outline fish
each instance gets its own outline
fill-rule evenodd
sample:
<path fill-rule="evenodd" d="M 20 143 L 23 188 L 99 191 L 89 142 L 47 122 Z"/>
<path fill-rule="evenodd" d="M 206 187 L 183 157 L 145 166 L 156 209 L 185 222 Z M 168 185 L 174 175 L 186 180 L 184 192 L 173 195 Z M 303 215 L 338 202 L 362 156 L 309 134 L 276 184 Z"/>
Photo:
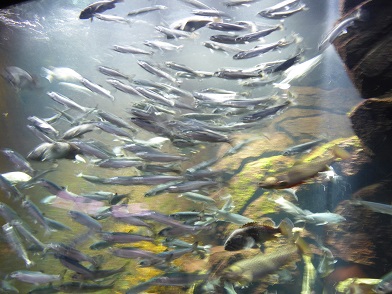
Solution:
<path fill-rule="evenodd" d="M 248 123 L 258 121 L 260 120 L 276 114 L 280 111 L 281 111 L 292 102 L 288 101 L 287 101 L 283 103 L 278 105 L 266 108 L 260 111 L 255 112 L 242 117 L 241 120 L 244 123 Z"/>
<path fill-rule="evenodd" d="M 200 181 L 194 180 L 196 181 L 188 181 L 173 185 L 167 188 L 168 193 L 179 193 L 193 191 L 199 190 L 207 187 L 220 185 L 218 184 L 220 183 L 210 180 L 198 180 Z M 188 197 L 192 197 L 188 193 Z M 193 199 L 197 198 L 193 197 Z"/>
<path fill-rule="evenodd" d="M 156 240 L 152 237 L 135 234 L 120 232 L 102 232 L 99 234 L 102 240 L 107 242 L 114 243 L 134 243 L 144 241 L 153 242 L 153 244 Z"/>
<path fill-rule="evenodd" d="M 42 73 L 41 75 L 45 78 L 51 83 L 54 79 L 55 80 L 70 82 L 79 82 L 82 78 L 82 77 L 79 73 L 74 70 L 70 68 L 64 67 L 50 67 L 50 69 L 43 67 L 41 69 Z"/>
<path fill-rule="evenodd" d="M 221 20 L 220 19 L 220 18 L 215 17 L 203 16 L 191 16 L 176 21 L 172 23 L 169 27 L 173 29 L 184 30 L 182 31 L 192 32 L 201 28 L 207 25 L 208 23 Z M 206 8 L 209 9 L 211 8 Z"/>
<path fill-rule="evenodd" d="M 129 80 L 131 79 L 131 77 L 120 72 L 119 70 L 115 69 L 105 66 L 99 66 L 98 68 L 99 72 L 100 72 L 105 75 L 113 77 L 122 78 Z"/>
<path fill-rule="evenodd" d="M 316 146 L 322 142 L 326 141 L 325 140 L 324 138 L 320 138 L 312 141 L 297 145 L 290 147 L 286 149 L 282 152 L 282 155 L 288 156 L 289 155 L 293 155 L 298 153 L 305 152 Z"/>
<path fill-rule="evenodd" d="M 316 239 L 318 246 L 322 252 L 321 259 L 317 267 L 317 271 L 322 278 L 326 277 L 334 271 L 334 266 L 337 261 L 334 257 L 331 251 L 326 247 L 322 245 L 321 241 Z"/>
<path fill-rule="evenodd" d="M 188 32 L 176 29 L 169 28 L 162 26 L 156 26 L 155 29 L 165 35 L 167 39 L 178 39 L 195 38 L 197 37 L 196 33 L 192 32 Z"/>
<path fill-rule="evenodd" d="M 301 11 L 304 11 L 308 9 L 306 5 L 302 3 L 299 3 L 297 6 L 292 8 L 288 10 L 275 11 L 271 12 L 260 12 L 257 14 L 265 18 L 274 19 L 281 19 L 286 18 L 297 13 Z"/>
<path fill-rule="evenodd" d="M 91 181 L 97 183 L 115 185 L 155 185 L 177 180 L 181 180 L 184 178 L 181 176 L 158 175 L 154 175 L 148 176 L 149 175 L 141 176 L 119 176 L 108 178 L 103 178 L 97 177 L 91 176 L 80 174 L 79 176 L 88 181 Z"/>
<path fill-rule="evenodd" d="M 134 86 L 126 84 L 118 80 L 114 79 L 107 79 L 106 82 L 107 82 L 117 89 L 125 93 L 137 96 L 144 97 L 140 92 L 138 92 Z"/>
<path fill-rule="evenodd" d="M 277 50 L 277 49 L 286 47 L 295 42 L 297 42 L 296 40 L 292 40 L 288 41 L 284 38 L 276 42 L 264 45 L 259 45 L 251 49 L 247 50 L 241 51 L 233 55 L 233 59 L 237 60 L 244 59 L 252 58 L 260 55 L 270 51 Z"/>
<path fill-rule="evenodd" d="M 186 192 L 181 194 L 177 197 L 183 197 L 193 201 L 196 202 L 205 204 L 209 206 L 215 206 L 216 202 L 214 199 L 208 196 L 193 192 Z"/>
<path fill-rule="evenodd" d="M 107 11 L 107 10 L 115 8 L 116 4 L 122 2 L 124 2 L 124 0 L 108 0 L 104 1 L 98 1 L 91 4 L 82 10 L 79 16 L 79 19 L 89 19 L 93 20 L 94 14 L 99 13 L 101 13 Z"/>
<path fill-rule="evenodd" d="M 24 88 L 35 88 L 38 86 L 38 82 L 36 78 L 35 78 L 26 71 L 16 66 L 6 66 L 1 73 L 1 76 L 9 83 L 18 91 Z"/>
<path fill-rule="evenodd" d="M 239 43 L 246 42 L 244 43 L 256 41 L 270 34 L 275 31 L 279 30 L 283 30 L 283 28 L 282 24 L 277 24 L 279 25 L 269 27 L 265 29 L 250 33 L 239 36 L 236 38 L 241 42 Z"/>
<path fill-rule="evenodd" d="M 192 11 L 192 15 L 193 14 L 201 16 L 215 17 L 219 17 L 232 18 L 226 12 L 214 9 L 196 9 Z"/>
<path fill-rule="evenodd" d="M 75 260 L 79 262 L 86 261 L 90 263 L 96 267 L 100 266 L 101 261 L 100 260 L 100 256 L 94 257 L 87 255 L 73 247 L 65 244 L 63 243 L 54 243 L 52 242 L 46 245 L 46 250 L 50 250 L 58 254 L 60 254 L 69 258 Z"/>
<path fill-rule="evenodd" d="M 134 16 L 147 13 L 149 12 L 163 10 L 165 10 L 169 7 L 162 5 L 152 5 L 154 6 L 145 7 L 130 11 L 131 12 L 128 12 L 127 16 Z"/>
<path fill-rule="evenodd" d="M 1 154 L 2 153 L 12 162 L 15 168 L 19 171 L 26 172 L 30 175 L 34 175 L 35 171 L 30 164 L 22 155 L 15 151 L 11 149 L 7 148 L 4 148 L 0 150 Z"/>
<path fill-rule="evenodd" d="M 361 205 L 373 211 L 380 213 L 392 215 L 392 205 L 374 202 L 367 201 L 361 200 L 354 200 L 351 202 L 355 205 Z"/>
<path fill-rule="evenodd" d="M 180 81 L 173 77 L 168 73 L 158 68 L 147 62 L 142 60 L 138 60 L 137 63 L 144 69 L 150 73 L 159 77 L 161 77 L 170 81 L 177 84 L 181 82 Z M 140 91 L 138 87 L 137 89 L 139 91 Z M 173 103 L 174 102 L 170 103 L 173 104 Z"/>
<path fill-rule="evenodd" d="M 210 41 L 226 44 L 245 44 L 245 41 L 237 38 L 240 36 L 236 35 L 224 35 L 220 34 L 218 35 L 214 35 L 210 37 Z"/>
<path fill-rule="evenodd" d="M 305 210 L 305 215 L 301 215 L 297 216 L 297 221 L 295 222 L 303 222 L 312 223 L 318 225 L 332 224 L 336 224 L 346 220 L 344 217 L 338 214 L 329 212 L 315 213 Z"/>
<path fill-rule="evenodd" d="M 361 20 L 362 17 L 363 19 L 363 12 L 362 10 L 358 10 L 354 15 L 347 18 L 341 21 L 332 28 L 320 42 L 318 46 L 318 51 L 322 52 L 327 49 L 329 45 L 333 43 L 337 37 L 345 33 L 346 32 L 348 27 L 353 26 L 356 21 Z"/>
<path fill-rule="evenodd" d="M 45 229 L 45 234 L 47 235 L 51 233 L 52 231 L 51 227 L 48 224 L 45 219 L 43 214 L 39 208 L 30 200 L 27 197 L 26 199 L 22 201 L 22 207 L 26 209 L 30 216 L 37 222 Z"/>
<path fill-rule="evenodd" d="M 223 271 L 220 277 L 221 281 L 224 281 L 232 283 L 240 283 L 245 285 L 250 283 L 253 281 L 261 279 L 279 270 L 283 266 L 292 263 L 299 259 L 301 253 L 306 253 L 306 249 L 302 242 L 297 241 L 297 243 L 280 247 L 276 250 L 270 253 L 260 253 L 251 258 L 243 259 L 230 265 L 225 269 Z"/>
<path fill-rule="evenodd" d="M 35 264 L 34 262 L 30 260 L 24 247 L 14 227 L 8 223 L 7 223 L 2 226 L 2 227 L 4 234 L 6 240 L 10 247 L 16 252 L 17 256 L 24 260 L 25 264 L 27 268 L 31 267 Z"/>
<path fill-rule="evenodd" d="M 94 131 L 96 128 L 96 124 L 92 123 L 85 123 L 87 124 L 83 124 L 75 126 L 69 129 L 63 134 L 62 139 L 67 140 L 73 139 L 74 138 L 81 137 L 86 133 Z"/>
<path fill-rule="evenodd" d="M 15 200 L 18 199 L 22 199 L 23 197 L 22 193 L 8 180 L 2 175 L 0 173 L 0 190 L 1 190 L 10 198 Z"/>
<path fill-rule="evenodd" d="M 278 83 L 274 83 L 273 86 L 284 90 L 290 88 L 290 83 L 294 80 L 299 79 L 305 76 L 313 70 L 321 61 L 324 55 L 320 54 L 306 61 L 294 65 L 283 72 L 284 79 Z"/>
<path fill-rule="evenodd" d="M 29 116 L 27 119 L 37 128 L 41 131 L 48 135 L 52 135 L 56 137 L 59 135 L 59 131 L 57 130 L 52 126 L 48 123 L 41 119 L 35 116 Z"/>
<path fill-rule="evenodd" d="M 133 158 L 111 158 L 107 159 L 104 159 L 97 162 L 96 165 L 103 168 L 113 168 L 117 169 L 119 168 L 136 167 L 140 167 L 144 165 L 143 161 L 138 160 Z"/>
<path fill-rule="evenodd" d="M 243 5 L 248 5 L 248 4 L 260 1 L 261 0 L 226 0 L 228 1 L 224 1 L 224 4 L 228 7 Z"/>
<path fill-rule="evenodd" d="M 96 127 L 107 133 L 122 137 L 133 138 L 133 134 L 131 134 L 123 129 L 109 122 L 106 122 L 103 121 L 95 123 Z M 135 131 L 135 129 L 131 127 L 132 128 L 131 130 Z"/>
<path fill-rule="evenodd" d="M 120 23 L 124 23 L 130 25 L 132 24 L 132 20 L 127 19 L 123 17 L 115 15 L 102 14 L 98 13 L 94 13 L 94 17 L 95 17 L 98 19 L 105 21 L 115 22 Z"/>
<path fill-rule="evenodd" d="M 240 31 L 247 30 L 249 29 L 249 25 L 245 24 L 247 23 L 239 22 L 233 23 L 215 22 L 211 22 L 207 24 L 207 26 L 209 29 L 222 31 Z"/>
<path fill-rule="evenodd" d="M 108 283 L 110 284 L 106 284 L 98 283 L 100 284 L 94 283 L 87 283 L 84 281 L 82 282 L 69 282 L 60 284 L 55 287 L 57 289 L 65 293 L 78 293 L 95 292 L 107 289 L 111 289 L 114 287 L 115 281 Z"/>
<path fill-rule="evenodd" d="M 37 285 L 46 283 L 50 283 L 54 282 L 59 281 L 62 279 L 61 275 L 46 274 L 38 271 L 34 271 L 18 270 L 20 271 L 15 271 L 9 274 L 10 278 L 15 279 L 20 281 Z"/>
<path fill-rule="evenodd" d="M 69 216 L 75 221 L 79 223 L 84 226 L 85 226 L 91 230 L 97 231 L 101 231 L 102 229 L 102 224 L 101 224 L 90 216 L 82 212 L 71 210 L 68 213 Z"/>
<path fill-rule="evenodd" d="M 173 100 L 169 99 L 162 95 L 156 92 L 155 91 L 140 87 L 136 87 L 136 89 L 142 96 L 146 98 L 154 101 L 158 103 L 167 106 L 172 107 L 176 104 L 175 103 Z M 163 74 L 163 72 L 159 74 L 159 75 Z"/>
<path fill-rule="evenodd" d="M 301 0 L 285 0 L 281 2 L 270 7 L 265 8 L 258 13 L 258 14 L 262 14 L 265 13 L 265 14 L 282 11 L 289 10 L 299 4 Z"/>
<path fill-rule="evenodd" d="M 29 247 L 34 246 L 35 251 L 45 252 L 46 248 L 47 250 L 47 245 L 41 242 L 21 221 L 17 220 L 12 220 L 9 224 L 16 228 L 17 232 L 31 245 Z"/>
<path fill-rule="evenodd" d="M 292 230 L 294 226 L 292 222 L 287 218 L 286 218 L 277 226 L 270 220 L 261 224 L 257 223 L 248 223 L 244 225 L 240 228 L 233 231 L 227 239 L 224 244 L 224 249 L 228 251 L 236 251 L 251 248 L 258 244 L 260 245 L 266 241 L 276 238 L 277 234 L 282 234 L 288 237 L 292 237 Z"/>
<path fill-rule="evenodd" d="M 241 51 L 242 51 L 242 49 L 236 46 L 232 46 L 217 42 L 213 41 L 204 41 L 206 42 L 202 42 L 202 45 L 210 49 L 227 52 L 237 53 Z"/>
<path fill-rule="evenodd" d="M 47 92 L 47 95 L 55 101 L 61 104 L 70 108 L 81 112 L 86 113 L 94 109 L 86 107 L 80 105 L 71 99 L 61 94 L 51 91 L 53 92 Z"/>
<path fill-rule="evenodd" d="M 63 158 L 70 159 L 75 159 L 75 156 L 79 153 L 79 148 L 74 143 L 58 142 L 52 143 L 43 143 L 38 146 L 30 152 L 27 156 L 28 159 L 39 161 L 50 161 Z"/>
<path fill-rule="evenodd" d="M 164 50 L 168 51 L 172 51 L 176 50 L 177 51 L 182 49 L 183 47 L 183 45 L 175 45 L 167 42 L 156 40 L 146 40 L 142 43 L 145 45 L 152 48 L 158 49 L 164 51 Z"/>
<path fill-rule="evenodd" d="M 97 84 L 96 84 L 85 78 L 82 78 L 80 82 L 88 89 L 93 92 L 101 95 L 105 97 L 111 99 L 109 100 L 113 101 L 115 100 L 114 96 L 110 93 L 110 91 Z M 116 0 L 112 0 L 115 1 L 117 1 Z M 118 0 L 119 1 L 121 0 Z"/>
<path fill-rule="evenodd" d="M 339 158 L 344 160 L 350 158 L 351 156 L 349 153 L 337 146 L 334 146 L 331 151 L 332 151 L 332 155 L 330 155 L 325 158 L 323 158 L 309 162 L 295 165 L 287 170 L 274 176 L 270 176 L 259 182 L 259 187 L 266 189 L 283 189 L 292 187 L 300 184 L 307 180 L 312 178 L 320 172 L 327 170 L 327 166 L 331 164 Z"/>
<path fill-rule="evenodd" d="M 375 293 L 380 294 L 386 294 L 391 292 L 392 290 L 392 274 L 391 272 L 381 277 L 381 281 L 376 285 L 375 285 L 373 289 Z"/>
<path fill-rule="evenodd" d="M 127 45 L 128 46 L 117 45 L 113 45 L 113 50 L 121 53 L 138 54 L 151 55 L 154 53 L 151 51 L 147 51 L 133 46 Z"/>

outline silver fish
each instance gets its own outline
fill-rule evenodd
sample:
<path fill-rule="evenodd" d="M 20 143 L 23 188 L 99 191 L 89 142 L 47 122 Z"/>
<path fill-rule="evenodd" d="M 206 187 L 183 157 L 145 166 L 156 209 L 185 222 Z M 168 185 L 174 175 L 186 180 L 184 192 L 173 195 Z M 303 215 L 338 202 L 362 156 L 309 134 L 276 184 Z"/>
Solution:
<path fill-rule="evenodd" d="M 85 87 L 93 92 L 101 95 L 108 98 L 113 101 L 115 100 L 114 96 L 111 94 L 109 90 L 105 89 L 101 86 L 92 82 L 85 78 L 84 77 L 81 81 L 81 82 Z"/>
<path fill-rule="evenodd" d="M 34 265 L 34 262 L 30 260 L 22 243 L 19 236 L 18 235 L 13 226 L 8 223 L 7 223 L 2 226 L 2 228 L 7 242 L 13 250 L 17 253 L 18 257 L 22 258 L 24 261 L 26 265 L 26 267 L 30 267 Z"/>

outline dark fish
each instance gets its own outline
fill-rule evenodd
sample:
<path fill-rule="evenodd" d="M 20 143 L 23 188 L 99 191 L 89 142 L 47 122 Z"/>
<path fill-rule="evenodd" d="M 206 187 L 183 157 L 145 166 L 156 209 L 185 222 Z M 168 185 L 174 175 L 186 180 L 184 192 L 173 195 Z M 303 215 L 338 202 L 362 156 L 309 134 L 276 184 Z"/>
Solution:
<path fill-rule="evenodd" d="M 276 42 L 264 45 L 260 45 L 248 50 L 241 51 L 234 55 L 233 54 L 233 59 L 237 60 L 242 59 L 246 59 L 255 57 L 270 51 L 285 47 L 293 43 L 295 41 L 286 41 L 286 39 L 282 39 Z"/>
<path fill-rule="evenodd" d="M 31 75 L 26 71 L 18 67 L 14 66 L 9 66 L 4 68 L 4 69 L 1 73 L 2 77 L 8 82 L 16 89 L 19 90 L 23 88 L 29 88 L 36 87 L 37 85 L 37 80 Z"/>
<path fill-rule="evenodd" d="M 161 184 L 176 180 L 180 180 L 184 178 L 181 176 L 157 175 L 145 176 L 120 176 L 108 178 L 102 178 L 93 176 L 90 178 L 92 176 L 83 175 L 79 175 L 83 178 L 88 181 L 96 183 L 116 185 L 154 185 Z"/>
<path fill-rule="evenodd" d="M 213 30 L 226 31 L 241 31 L 249 29 L 249 26 L 245 24 L 233 23 L 214 22 L 211 22 L 207 24 L 207 27 Z"/>
<path fill-rule="evenodd" d="M 7 223 L 2 226 L 2 227 L 4 234 L 6 240 L 10 247 L 16 252 L 17 256 L 24 260 L 26 267 L 30 267 L 34 265 L 34 262 L 30 260 L 24 247 L 19 236 L 18 235 L 14 227 L 8 223 Z"/>
<path fill-rule="evenodd" d="M 219 70 L 214 73 L 214 76 L 225 79 L 236 79 L 234 80 L 241 79 L 247 79 L 251 78 L 260 77 L 263 75 L 263 71 L 245 72 L 241 70 Z"/>
<path fill-rule="evenodd" d="M 144 241 L 153 242 L 156 240 L 155 239 L 151 237 L 134 234 L 129 233 L 117 232 L 104 232 L 100 233 L 102 240 L 103 240 L 107 242 L 114 243 L 134 243 Z"/>
<path fill-rule="evenodd" d="M 207 187 L 220 185 L 218 184 L 220 183 L 213 181 L 209 180 L 205 181 L 200 180 L 198 181 L 190 181 L 177 184 L 168 187 L 167 191 L 171 193 L 179 193 L 193 191 L 202 189 Z"/>
<path fill-rule="evenodd" d="M 273 26 L 265 29 L 250 33 L 240 36 L 237 37 L 238 41 L 243 42 L 251 42 L 256 41 L 268 35 L 277 30 L 282 30 L 283 28 L 283 27 L 280 23 L 279 25 Z"/>
<path fill-rule="evenodd" d="M 214 35 L 210 37 L 210 40 L 216 42 L 226 44 L 243 44 L 246 42 L 237 38 L 240 36 L 236 35 Z"/>
<path fill-rule="evenodd" d="M 79 140 L 73 140 L 71 145 L 75 145 L 78 149 L 79 153 L 84 154 L 91 155 L 96 157 L 100 159 L 108 159 L 114 157 L 116 155 L 107 150 L 102 147 L 98 142 L 94 141 L 89 141 L 87 142 Z"/>
<path fill-rule="evenodd" d="M 181 183 L 183 181 L 170 181 L 172 182 L 165 183 L 157 186 L 148 191 L 144 194 L 145 197 L 149 197 L 154 196 L 161 194 L 165 192 L 167 192 L 168 188 L 171 186 Z"/>
<path fill-rule="evenodd" d="M 101 224 L 90 216 L 82 212 L 76 211 L 72 211 L 72 210 L 68 212 L 68 213 L 74 221 L 78 222 L 79 223 L 84 226 L 85 226 L 91 230 L 97 231 L 101 231 L 102 229 L 102 224 Z"/>
<path fill-rule="evenodd" d="M 284 103 L 279 105 L 270 107 L 253 113 L 242 117 L 242 122 L 247 123 L 257 121 L 265 118 L 271 115 L 273 115 L 284 108 L 291 103 L 288 101 Z"/>
<path fill-rule="evenodd" d="M 45 121 L 35 116 L 29 116 L 27 119 L 36 127 L 43 132 L 48 135 L 51 135 L 58 136 L 59 133 L 55 128 Z"/>
<path fill-rule="evenodd" d="M 55 288 L 64 293 L 81 293 L 92 292 L 96 292 L 107 289 L 112 289 L 114 286 L 115 281 L 112 282 L 108 284 L 104 284 L 88 283 L 84 282 L 69 282 L 60 284 L 56 286 L 57 287 Z"/>
<path fill-rule="evenodd" d="M 22 155 L 15 151 L 8 148 L 3 148 L 5 149 L 1 149 L 1 151 L 4 155 L 8 157 L 13 164 L 17 170 L 26 172 L 32 175 L 35 173 L 34 169 L 32 168 L 30 164 Z"/>
<path fill-rule="evenodd" d="M 97 115 L 103 119 L 104 119 L 113 124 L 121 128 L 121 127 L 126 128 L 134 132 L 135 132 L 135 129 L 133 127 L 129 125 L 129 123 L 124 120 L 116 115 L 108 112 L 102 111 L 104 110 L 99 110 L 98 112 L 97 110 Z"/>
<path fill-rule="evenodd" d="M 33 202 L 28 199 L 25 199 L 22 203 L 22 207 L 26 209 L 32 218 L 36 220 L 36 222 L 37 222 L 45 228 L 45 232 L 46 234 L 50 234 L 52 231 L 52 230 L 46 221 L 43 214 L 40 210 Z"/>
<path fill-rule="evenodd" d="M 80 16 L 79 14 L 79 19 L 88 19 L 93 18 L 95 13 L 101 13 L 106 11 L 107 10 L 115 8 L 115 4 L 120 2 L 124 2 L 124 0 L 109 0 L 107 1 L 101 1 L 95 2 L 91 4 L 81 11 Z"/>
<path fill-rule="evenodd" d="M 120 136 L 127 137 L 132 139 L 133 137 L 133 135 L 122 129 L 111 123 L 107 122 L 98 122 L 94 124 L 97 126 L 97 127 L 105 132 L 118 136 Z M 133 127 L 132 130 L 134 130 Z"/>
<path fill-rule="evenodd" d="M 259 186 L 266 189 L 283 189 L 292 187 L 302 183 L 307 180 L 315 176 L 320 172 L 327 170 L 329 165 L 334 162 L 338 158 L 347 159 L 351 157 L 346 151 L 337 146 L 332 149 L 333 154 L 325 158 L 320 159 L 309 162 L 296 165 L 290 168 L 286 171 L 273 176 L 267 177 L 264 181 L 259 182 Z"/>
<path fill-rule="evenodd" d="M 26 228 L 26 227 L 22 222 L 17 220 L 14 220 L 9 223 L 14 227 L 15 227 L 19 234 L 23 236 L 23 237 L 30 245 L 34 245 L 36 251 L 44 252 L 47 248 L 45 244 L 44 244 L 35 236 L 33 234 L 30 230 Z"/>
<path fill-rule="evenodd" d="M 294 226 L 289 219 L 284 219 L 276 228 L 272 220 L 261 224 L 255 223 L 249 223 L 244 225 L 239 229 L 234 230 L 225 242 L 224 249 L 228 251 L 234 251 L 251 248 L 258 244 L 260 245 L 266 241 L 276 238 L 276 235 L 280 233 L 287 236 L 292 236 L 292 229 Z"/>
<path fill-rule="evenodd" d="M 54 141 L 53 139 L 48 136 L 36 127 L 32 125 L 27 125 L 27 126 L 32 133 L 39 139 L 44 142 L 49 143 L 53 143 Z"/>
<path fill-rule="evenodd" d="M 119 90 L 125 93 L 137 96 L 144 97 L 141 93 L 137 91 L 135 87 L 124 83 L 118 80 L 114 79 L 107 79 L 106 81 L 114 87 Z"/>
<path fill-rule="evenodd" d="M 107 75 L 107 76 L 123 78 L 128 80 L 132 78 L 131 77 L 124 74 L 120 72 L 116 69 L 111 68 L 106 66 L 99 66 L 98 69 L 101 73 Z"/>
<path fill-rule="evenodd" d="M 107 159 L 101 160 L 95 164 L 98 166 L 104 168 L 118 168 L 137 167 L 141 167 L 144 165 L 143 161 L 137 160 L 133 158 L 111 158 Z"/>
<path fill-rule="evenodd" d="M 137 63 L 144 69 L 152 74 L 166 79 L 174 83 L 179 83 L 179 81 L 175 78 L 170 75 L 170 74 L 147 62 L 146 61 L 138 60 Z"/>
<path fill-rule="evenodd" d="M 288 148 L 283 151 L 282 154 L 288 156 L 286 155 L 291 155 L 307 151 L 316 146 L 325 140 L 326 139 L 323 138 L 319 139 L 301 144 L 294 146 Z"/>
<path fill-rule="evenodd" d="M 100 263 L 99 258 L 95 257 L 92 257 L 85 254 L 75 248 L 62 243 L 50 243 L 46 246 L 48 250 L 52 250 L 58 254 L 60 254 L 67 257 L 75 260 L 79 262 L 84 261 L 90 262 L 92 264 L 97 267 L 101 264 Z"/>
<path fill-rule="evenodd" d="M 208 279 L 209 275 L 207 274 L 199 274 L 180 272 L 177 272 L 173 273 L 167 273 L 162 276 L 155 277 L 150 280 L 151 285 L 170 286 L 185 286 L 190 285 L 200 280 L 204 280 Z"/>

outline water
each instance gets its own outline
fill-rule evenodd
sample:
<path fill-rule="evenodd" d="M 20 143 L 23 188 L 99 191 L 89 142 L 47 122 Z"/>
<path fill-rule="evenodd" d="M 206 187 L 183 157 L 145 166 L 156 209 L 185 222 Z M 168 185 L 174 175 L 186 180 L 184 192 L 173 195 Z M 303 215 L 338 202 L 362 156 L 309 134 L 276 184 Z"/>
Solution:
<path fill-rule="evenodd" d="M 129 11 L 149 5 L 166 5 L 169 9 L 135 17 L 131 24 L 78 19 L 80 13 L 91 1 L 42 1 L 33 1 L 0 11 L 0 67 L 17 66 L 32 74 L 39 81 L 36 88 L 16 90 L 3 79 L 0 80 L 1 136 L 0 147 L 13 149 L 25 156 L 41 142 L 27 128 L 27 117 L 33 115 L 43 118 L 54 115 L 53 106 L 62 108 L 45 93 L 55 91 L 68 96 L 83 106 L 105 110 L 126 119 L 131 116 L 125 111 L 143 99 L 113 89 L 106 81 L 107 77 L 97 70 L 98 66 L 108 66 L 137 79 L 143 79 L 159 82 L 168 82 L 143 70 L 135 61 L 142 60 L 161 64 L 166 61 L 175 61 L 197 70 L 214 72 L 221 68 L 246 68 L 262 62 L 288 58 L 296 52 L 297 46 L 292 45 L 286 48 L 246 60 L 232 60 L 231 53 L 213 52 L 200 44 L 212 35 L 226 33 L 203 28 L 197 31 L 197 37 L 193 39 L 167 40 L 153 28 L 157 25 L 168 25 L 177 20 L 189 16 L 193 8 L 180 1 L 155 1 L 141 2 L 127 1 L 104 13 L 123 16 Z M 291 104 L 286 110 L 254 128 L 230 133 L 234 145 L 248 138 L 254 139 L 236 154 L 219 161 L 212 170 L 224 169 L 230 173 L 222 178 L 219 186 L 206 191 L 221 207 L 225 201 L 219 198 L 231 193 L 235 207 L 233 212 L 240 213 L 257 221 L 266 215 L 278 222 L 285 215 L 262 207 L 278 195 L 256 187 L 266 167 L 261 165 L 260 173 L 249 172 L 249 168 L 260 159 L 276 156 L 287 147 L 322 137 L 330 142 L 336 139 L 350 138 L 353 134 L 346 114 L 361 100 L 350 81 L 339 58 L 333 48 L 328 48 L 322 62 L 305 78 L 293 82 L 289 92 L 279 91 L 271 85 L 255 88 L 241 87 L 236 81 L 217 78 L 189 79 L 182 78 L 181 88 L 192 92 L 211 87 L 246 93 L 251 97 L 259 97 L 272 94 L 293 96 Z M 146 175 L 135 169 L 104 169 L 94 166 L 93 158 L 86 157 L 86 164 L 64 159 L 54 162 L 31 162 L 36 171 L 54 167 L 55 171 L 44 177 L 77 194 L 100 190 L 129 194 L 129 204 L 166 214 L 178 211 L 209 210 L 206 206 L 178 197 L 178 193 L 166 193 L 149 199 L 142 196 L 154 186 L 125 186 L 101 185 L 88 182 L 75 175 L 80 173 L 102 177 Z M 260 42 L 271 43 L 295 33 L 303 39 L 299 46 L 304 49 L 303 62 L 317 55 L 317 45 L 325 31 L 338 19 L 337 1 L 324 2 L 304 1 L 309 9 L 283 20 L 285 30 L 272 33 Z M 37 237 L 45 243 L 54 242 L 68 243 L 87 230 L 67 216 L 67 209 L 78 209 L 75 205 L 64 209 L 40 203 L 41 199 L 50 194 L 44 188 L 37 186 L 24 192 L 46 215 L 71 227 L 73 232 L 56 232 L 47 237 L 20 206 L 20 201 L 14 201 L 1 194 L 1 201 L 7 204 L 32 226 Z M 99 293 L 124 293 L 129 288 L 165 272 L 157 269 L 137 267 L 137 261 L 114 258 L 107 249 L 95 251 L 89 249 L 90 245 L 100 239 L 95 235 L 76 247 L 87 254 L 104 256 L 103 269 L 118 268 L 126 264 L 126 271 L 120 276 L 107 279 L 103 284 L 115 281 L 113 290 L 103 290 Z M 298 192 L 298 206 L 313 211 L 332 211 L 340 201 L 346 199 L 355 183 L 337 181 L 307 185 Z M 88 79 L 110 90 L 115 97 L 114 102 L 99 95 L 86 95 L 64 87 L 56 81 L 50 83 L 41 76 L 41 67 L 52 67 L 70 67 Z M 167 141 L 162 150 L 166 152 L 188 156 L 189 160 L 176 165 L 182 172 L 196 164 L 223 154 L 232 146 L 226 143 L 204 143 L 189 147 L 177 148 Z M 277 20 L 260 19 L 255 12 L 278 2 L 269 0 L 231 9 L 213 0 L 204 3 L 231 14 L 233 22 L 244 20 L 276 25 Z M 214 230 L 180 238 L 191 243 L 196 241 L 213 246 L 212 253 L 219 256 L 226 237 L 240 225 L 218 222 Z M 119 53 L 112 50 L 113 45 L 132 45 L 149 50 L 141 43 L 152 39 L 158 39 L 183 46 L 183 50 L 162 52 L 157 49 L 150 57 Z M 206 273 L 213 262 L 190 254 L 172 262 L 178 271 Z M 31 269 L 53 274 L 63 274 L 65 268 L 50 254 L 43 255 L 28 253 L 36 265 Z M 4 276 L 16 270 L 25 269 L 24 264 L 3 240 L 0 271 Z M 109 218 L 101 221 L 105 231 L 116 231 L 152 234 L 144 228 L 133 227 L 118 223 Z M 114 136 L 100 131 L 94 131 L 83 138 L 98 140 L 111 149 L 122 144 Z M 298 260 L 298 269 L 289 271 L 287 279 L 297 294 L 301 291 L 303 264 Z M 167 249 L 159 243 L 164 239 L 159 237 L 156 244 L 142 243 L 137 246 L 157 253 Z M 161 293 L 187 293 L 182 287 L 150 288 Z M 0 169 L 2 173 L 12 171 L 13 167 L 5 157 L 0 156 Z M 295 158 L 280 158 L 271 170 L 276 170 L 294 162 Z M 12 281 L 21 293 L 26 293 L 34 287 L 22 282 Z M 149 140 L 154 134 L 138 128 L 137 139 Z M 53 125 L 62 133 L 71 126 L 66 121 L 61 120 Z M 273 287 L 280 293 L 295 293 L 284 283 Z M 238 293 L 259 293 L 259 288 L 237 289 Z M 73 279 L 71 270 L 64 274 L 64 283 Z M 187 110 L 174 109 L 178 120 Z M 318 280 L 314 288 L 317 293 L 321 293 L 322 283 Z M 234 116 L 216 122 L 234 122 L 239 118 Z M 239 46 L 248 49 L 259 43 L 254 43 Z M 213 264 L 212 276 L 216 276 L 216 268 Z M 166 226 L 156 225 L 157 232 Z M 278 245 L 271 243 L 270 252 Z M 185 99 L 188 104 L 193 101 Z"/>

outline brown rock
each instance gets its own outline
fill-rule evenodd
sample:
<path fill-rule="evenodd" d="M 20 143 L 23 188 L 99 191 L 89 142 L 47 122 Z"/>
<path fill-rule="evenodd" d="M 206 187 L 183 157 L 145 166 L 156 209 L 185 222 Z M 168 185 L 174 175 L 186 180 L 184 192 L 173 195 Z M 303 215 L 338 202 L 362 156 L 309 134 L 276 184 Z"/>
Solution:
<path fill-rule="evenodd" d="M 390 147 L 392 143 L 392 98 L 376 99 L 378 98 L 371 98 L 358 105 L 353 111 L 350 116 L 353 129 L 356 134 L 360 139 L 368 152 L 382 158 L 385 162 L 386 158 L 390 161 L 392 158 L 392 154 L 390 150 Z"/>
<path fill-rule="evenodd" d="M 392 17 L 392 2 L 389 0 L 361 0 L 341 0 L 342 20 L 353 13 L 353 11 L 360 8 L 363 17 L 361 21 L 356 21 L 354 26 L 348 28 L 348 33 L 337 38 L 334 43 L 338 52 L 345 64 L 348 72 L 355 85 L 364 98 L 379 97 L 391 93 L 391 87 L 390 82 L 392 78 Z"/>

